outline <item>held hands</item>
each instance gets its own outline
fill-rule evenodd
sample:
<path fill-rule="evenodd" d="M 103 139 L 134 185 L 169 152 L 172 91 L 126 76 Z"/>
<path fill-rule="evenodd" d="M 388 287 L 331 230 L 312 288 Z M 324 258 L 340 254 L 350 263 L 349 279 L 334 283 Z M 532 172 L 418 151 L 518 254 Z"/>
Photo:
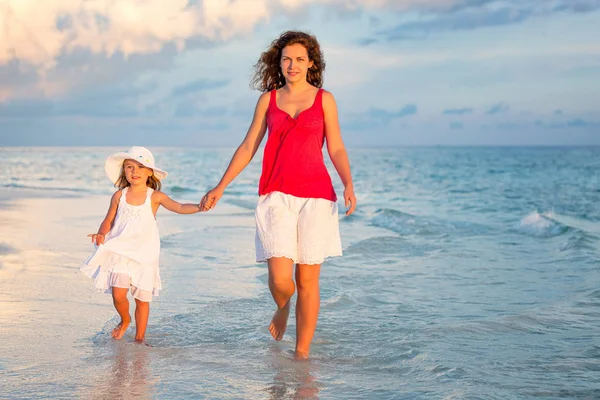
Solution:
<path fill-rule="evenodd" d="M 214 208 L 222 196 L 224 191 L 217 186 L 206 193 L 203 197 L 201 201 L 199 206 L 201 211 L 208 211 Z"/>
<path fill-rule="evenodd" d="M 356 208 L 356 197 L 354 193 L 354 189 L 352 184 L 351 183 L 347 185 L 346 186 L 343 193 L 345 205 L 348 208 L 345 214 L 348 216 L 354 212 Z"/>
<path fill-rule="evenodd" d="M 90 234 L 86 236 L 91 238 L 92 243 L 98 246 L 104 243 L 105 241 L 105 235 L 100 233 L 96 233 L 98 234 Z"/>

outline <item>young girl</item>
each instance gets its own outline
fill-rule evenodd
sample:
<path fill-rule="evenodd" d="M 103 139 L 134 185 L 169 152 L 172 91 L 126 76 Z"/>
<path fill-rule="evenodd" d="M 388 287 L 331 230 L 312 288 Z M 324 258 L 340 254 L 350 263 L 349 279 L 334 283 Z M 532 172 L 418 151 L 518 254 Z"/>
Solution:
<path fill-rule="evenodd" d="M 88 257 L 81 268 L 82 272 L 95 280 L 95 287 L 112 294 L 114 306 L 122 319 L 112 332 L 112 337 L 116 339 L 122 338 L 130 323 L 129 304 L 127 294 L 130 289 L 135 301 L 136 341 L 145 344 L 145 335 L 149 314 L 149 304 L 162 288 L 159 270 L 160 239 L 155 217 L 159 206 L 180 214 L 192 214 L 201 211 L 198 204 L 179 204 L 161 191 L 161 180 L 167 176 L 167 172 L 156 167 L 152 153 L 147 148 L 135 146 L 124 152 L 118 152 L 108 157 L 105 163 L 105 170 L 112 183 L 119 189 L 113 194 L 108 212 L 100 226 L 97 233 L 88 235 L 97 247 L 94 253 Z"/>
<path fill-rule="evenodd" d="M 283 33 L 260 57 L 253 82 L 255 87 L 264 93 L 259 97 L 251 125 L 244 140 L 235 153 L 219 184 L 204 196 L 201 203 L 203 210 L 213 209 L 222 196 L 226 187 L 251 161 L 268 129 L 269 135 L 264 150 L 262 173 L 259 184 L 259 198 L 256 210 L 256 248 L 257 262 L 268 262 L 269 287 L 277 308 L 268 329 L 275 340 L 281 340 L 286 330 L 291 298 L 297 287 L 298 295 L 296 307 L 296 358 L 303 359 L 308 357 L 312 339 L 316 328 L 320 304 L 319 283 L 320 268 L 325 257 L 342 255 L 338 221 L 337 198 L 323 159 L 322 146 L 326 140 L 328 153 L 344 185 L 344 200 L 348 215 L 354 211 L 356 204 L 349 162 L 340 131 L 336 104 L 332 94 L 322 89 L 322 75 L 325 65 L 319 43 L 315 37 L 302 32 L 292 31 Z M 296 284 L 293 280 L 294 263 Z"/>

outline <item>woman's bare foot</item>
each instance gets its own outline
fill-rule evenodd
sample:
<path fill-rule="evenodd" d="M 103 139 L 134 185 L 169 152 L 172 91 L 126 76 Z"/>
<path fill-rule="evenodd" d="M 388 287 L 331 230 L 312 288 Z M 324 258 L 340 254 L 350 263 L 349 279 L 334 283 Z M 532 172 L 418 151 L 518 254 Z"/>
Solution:
<path fill-rule="evenodd" d="M 130 317 L 129 319 L 125 320 L 123 320 L 113 329 L 112 334 L 111 336 L 115 339 L 121 339 L 125 333 L 131 321 Z"/>
<path fill-rule="evenodd" d="M 269 327 L 269 330 L 271 334 L 276 341 L 280 341 L 283 337 L 287 327 L 287 323 L 289 315 L 290 309 L 290 302 L 289 300 L 283 308 L 278 308 L 275 312 Z"/>
<path fill-rule="evenodd" d="M 294 358 L 296 359 L 294 360 L 307 360 L 309 357 L 309 352 L 307 351 L 301 351 L 297 349 L 296 349 Z"/>
<path fill-rule="evenodd" d="M 139 339 L 136 338 L 135 341 L 136 344 L 145 345 L 143 346 L 149 347 L 153 347 L 145 341 L 145 338 Z"/>

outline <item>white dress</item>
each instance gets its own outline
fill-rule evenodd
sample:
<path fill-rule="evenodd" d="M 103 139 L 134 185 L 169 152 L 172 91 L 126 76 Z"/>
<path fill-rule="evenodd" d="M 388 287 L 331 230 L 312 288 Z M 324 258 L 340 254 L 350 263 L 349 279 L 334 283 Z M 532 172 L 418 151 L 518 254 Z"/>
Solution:
<path fill-rule="evenodd" d="M 85 274 L 95 280 L 95 287 L 108 293 L 112 293 L 112 287 L 130 288 L 134 297 L 142 301 L 150 302 L 153 296 L 157 296 L 162 287 L 159 272 L 160 239 L 156 220 L 153 214 L 151 204 L 151 196 L 154 190 L 148 187 L 145 203 L 139 206 L 134 206 L 127 203 L 126 198 L 128 188 L 123 188 L 112 230 L 106 235 L 104 244 L 98 246 L 93 254 L 85 260 L 80 269 Z"/>

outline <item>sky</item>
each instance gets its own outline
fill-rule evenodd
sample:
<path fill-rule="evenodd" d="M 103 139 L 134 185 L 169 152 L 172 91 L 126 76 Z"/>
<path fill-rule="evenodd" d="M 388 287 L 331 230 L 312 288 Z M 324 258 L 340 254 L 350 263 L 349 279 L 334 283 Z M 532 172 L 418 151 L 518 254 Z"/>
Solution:
<path fill-rule="evenodd" d="M 600 145 L 600 0 L 168 0 L 0 0 L 0 146 L 55 146 L 120 145 L 218 147 L 239 145 L 248 129 L 259 92 L 249 87 L 253 66 L 270 43 L 286 30 L 303 30 L 318 36 L 326 60 L 324 87 L 336 97 L 343 137 L 348 147 L 500 145 Z"/>

